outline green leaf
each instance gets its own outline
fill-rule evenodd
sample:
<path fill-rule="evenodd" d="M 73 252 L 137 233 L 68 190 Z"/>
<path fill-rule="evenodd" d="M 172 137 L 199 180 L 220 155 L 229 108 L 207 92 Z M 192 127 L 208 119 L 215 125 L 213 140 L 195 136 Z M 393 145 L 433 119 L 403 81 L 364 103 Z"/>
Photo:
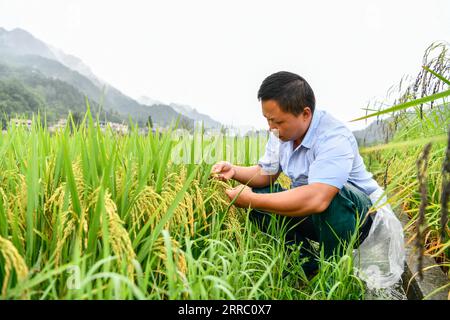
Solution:
<path fill-rule="evenodd" d="M 448 90 L 438 93 L 411 101 L 397 105 L 366 116 L 354 119 L 349 122 L 353 122 L 361 120 L 362 120 L 376 116 L 405 109 L 422 104 L 424 103 L 433 101 L 442 98 L 444 98 L 450 95 L 450 90 Z"/>
<path fill-rule="evenodd" d="M 445 78 L 445 77 L 440 74 L 439 74 L 434 71 L 430 69 L 426 66 L 422 66 L 422 68 L 431 73 L 442 81 L 448 85 L 450 85 L 450 80 Z"/>
<path fill-rule="evenodd" d="M 406 147 L 417 146 L 421 146 L 427 143 L 432 142 L 442 142 L 446 141 L 447 137 L 446 135 L 438 135 L 440 136 L 436 136 L 416 139 L 408 141 L 394 142 L 389 143 L 360 149 L 360 154 L 367 153 L 389 149 L 397 149 Z"/>

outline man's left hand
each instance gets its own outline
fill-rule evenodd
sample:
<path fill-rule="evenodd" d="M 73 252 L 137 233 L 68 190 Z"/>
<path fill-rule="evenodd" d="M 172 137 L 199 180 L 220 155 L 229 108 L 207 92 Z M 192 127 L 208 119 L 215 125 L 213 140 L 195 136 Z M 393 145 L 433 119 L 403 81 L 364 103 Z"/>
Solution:
<path fill-rule="evenodd" d="M 247 186 L 243 185 L 240 185 L 234 188 L 225 190 L 226 194 L 230 199 L 231 202 L 239 193 L 239 195 L 237 198 L 234 203 L 235 206 L 243 208 L 247 208 L 252 205 L 251 204 L 252 197 L 253 193 L 251 188 Z"/>

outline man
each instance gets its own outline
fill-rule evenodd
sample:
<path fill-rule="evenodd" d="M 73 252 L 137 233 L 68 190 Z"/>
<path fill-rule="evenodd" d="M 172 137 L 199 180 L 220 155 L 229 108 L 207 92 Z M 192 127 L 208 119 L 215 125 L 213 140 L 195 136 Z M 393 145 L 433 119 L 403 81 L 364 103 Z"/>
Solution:
<path fill-rule="evenodd" d="M 276 221 L 287 226 L 289 230 L 286 235 L 288 243 L 302 243 L 302 254 L 310 259 L 303 267 L 306 273 L 313 273 L 317 268 L 308 239 L 319 242 L 324 251 L 326 257 L 339 253 L 340 242 L 348 242 L 361 220 L 359 231 L 359 244 L 367 237 L 372 223 L 372 215 L 365 216 L 372 205 L 369 195 L 379 188 L 377 183 L 366 169 L 358 150 L 357 143 L 352 133 L 346 126 L 326 112 L 315 109 L 315 96 L 310 86 L 301 76 L 288 72 L 278 72 L 266 78 L 259 89 L 258 98 L 261 102 L 263 116 L 267 119 L 270 130 L 278 135 L 271 134 L 268 141 L 265 154 L 255 166 L 247 167 L 237 166 L 225 161 L 215 164 L 211 169 L 218 179 L 225 180 L 233 179 L 243 184 L 226 192 L 231 201 L 235 199 L 234 205 L 244 208 L 252 208 L 249 218 L 266 231 L 273 215 Z M 291 190 L 283 190 L 279 184 L 273 184 L 282 171 L 292 180 Z"/>

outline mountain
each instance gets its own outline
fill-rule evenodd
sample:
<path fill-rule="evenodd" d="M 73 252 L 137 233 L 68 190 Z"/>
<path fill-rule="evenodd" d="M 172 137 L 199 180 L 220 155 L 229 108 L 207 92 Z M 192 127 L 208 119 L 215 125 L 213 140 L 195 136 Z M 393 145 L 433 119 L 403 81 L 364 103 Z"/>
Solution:
<path fill-rule="evenodd" d="M 55 56 L 45 43 L 37 39 L 25 30 L 18 28 L 8 31 L 4 28 L 0 28 L 0 54 L 2 55 L 6 54 L 11 55 L 26 55 L 31 54 L 40 56 L 48 59 L 52 59 L 56 60 Z"/>
<path fill-rule="evenodd" d="M 95 85 L 100 86 L 107 85 L 107 83 L 96 76 L 88 66 L 82 62 L 82 60 L 72 55 L 65 54 L 64 52 L 56 48 L 49 46 L 50 49 L 55 57 L 56 57 L 57 61 L 69 68 L 83 75 L 93 82 Z"/>
<path fill-rule="evenodd" d="M 222 124 L 219 122 L 214 120 L 209 116 L 198 112 L 196 109 L 186 105 L 182 105 L 173 103 L 170 103 L 170 105 L 174 110 L 183 115 L 192 119 L 197 122 L 199 121 L 203 121 L 205 127 L 208 128 L 218 129 L 222 127 Z"/>
<path fill-rule="evenodd" d="M 85 96 L 75 88 L 63 81 L 56 79 L 50 79 L 38 71 L 24 68 L 12 68 L 6 65 L 0 64 L 0 112 L 3 118 L 4 113 L 12 117 L 25 115 L 30 118 L 34 114 L 40 113 L 44 114 L 48 123 L 55 123 L 58 119 L 68 117 L 69 111 L 76 117 L 81 119 L 86 109 Z M 116 113 L 109 111 L 99 111 L 99 105 L 94 101 L 90 101 L 91 109 L 94 116 L 99 115 L 101 119 L 107 118 L 111 121 L 118 122 L 122 121 L 121 117 Z"/>
<path fill-rule="evenodd" d="M 360 130 L 352 131 L 358 143 L 358 147 L 365 147 L 381 143 L 387 143 L 390 137 L 392 136 L 391 132 L 390 119 L 380 120 L 372 122 L 371 124 L 364 129 Z"/>
<path fill-rule="evenodd" d="M 61 50 L 49 45 L 38 39 L 23 29 L 18 28 L 8 31 L 0 27 L 0 54 L 3 54 L 19 56 L 24 55 L 34 55 L 57 61 L 62 64 L 71 69 L 78 72 L 86 77 L 98 86 L 105 84 L 105 82 L 96 77 L 88 66 L 83 63 L 80 59 L 72 55 L 66 54 Z"/>
<path fill-rule="evenodd" d="M 169 106 L 173 109 L 180 114 L 185 116 L 197 122 L 203 121 L 205 128 L 214 129 L 220 129 L 223 125 L 219 122 L 214 120 L 209 116 L 198 112 L 196 109 L 189 106 L 180 104 L 170 103 Z M 163 105 L 163 103 L 159 101 L 145 96 L 138 97 L 138 101 L 142 104 L 150 106 L 159 105 Z"/>
<path fill-rule="evenodd" d="M 27 115 L 28 117 L 39 112 L 45 113 L 48 123 L 56 122 L 58 119 L 67 117 L 69 111 L 80 116 L 85 113 L 86 108 L 85 95 L 77 89 L 66 82 L 53 78 L 49 78 L 39 71 L 33 69 L 13 67 L 0 63 L 0 114 L 6 113 L 11 116 L 20 115 Z M 102 119 L 105 117 L 111 121 L 120 122 L 124 119 L 116 112 L 107 111 L 103 110 L 100 115 Z M 99 106 L 96 101 L 92 100 L 90 102 L 92 112 L 95 116 L 99 111 Z"/>
<path fill-rule="evenodd" d="M 164 103 L 158 100 L 150 98 L 151 97 L 143 96 L 142 96 L 137 99 L 138 102 L 144 105 L 150 106 L 155 105 L 164 105 Z"/>
<path fill-rule="evenodd" d="M 58 80 L 78 91 L 82 96 L 86 96 L 95 103 L 100 103 L 109 114 L 117 113 L 121 119 L 126 120 L 130 117 L 141 125 L 145 125 L 151 116 L 153 123 L 163 126 L 169 125 L 178 118 L 185 126 L 193 126 L 193 120 L 177 112 L 167 105 L 147 106 L 139 103 L 97 77 L 93 74 L 89 67 L 76 57 L 64 54 L 61 50 L 51 47 L 22 29 L 14 29 L 10 31 L 0 28 L 0 62 L 3 66 L 4 74 L 0 77 L 5 81 L 14 80 L 14 78 L 7 78 L 6 74 L 16 77 L 20 74 L 19 78 L 24 84 L 34 90 L 27 77 L 38 73 L 41 81 L 45 78 L 49 81 Z M 47 105 L 48 94 L 41 92 L 41 97 Z M 56 87 L 51 85 L 53 91 Z M 62 85 L 56 86 L 61 89 Z"/>

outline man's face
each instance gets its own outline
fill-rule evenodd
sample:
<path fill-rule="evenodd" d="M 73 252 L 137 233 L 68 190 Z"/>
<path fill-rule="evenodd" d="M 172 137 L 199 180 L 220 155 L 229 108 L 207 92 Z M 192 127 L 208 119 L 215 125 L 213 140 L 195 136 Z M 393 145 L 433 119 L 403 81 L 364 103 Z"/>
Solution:
<path fill-rule="evenodd" d="M 264 117 L 267 119 L 270 130 L 278 130 L 279 135 L 279 139 L 286 142 L 286 141 L 302 139 L 308 130 L 312 117 L 312 113 L 309 107 L 306 107 L 302 113 L 295 117 L 292 113 L 283 112 L 277 102 L 273 100 L 267 100 L 262 102 L 262 109 Z"/>

